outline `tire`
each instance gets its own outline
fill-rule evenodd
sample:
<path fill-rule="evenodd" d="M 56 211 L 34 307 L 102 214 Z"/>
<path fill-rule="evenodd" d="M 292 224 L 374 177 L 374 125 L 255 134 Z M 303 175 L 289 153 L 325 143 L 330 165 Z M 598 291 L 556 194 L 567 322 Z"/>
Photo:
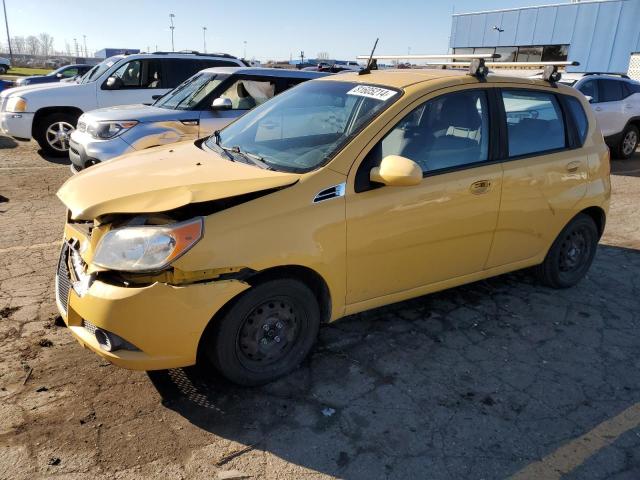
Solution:
<path fill-rule="evenodd" d="M 8 70 L 8 68 L 4 65 L 0 65 L 0 74 L 6 74 Z"/>
<path fill-rule="evenodd" d="M 50 114 L 39 120 L 34 130 L 34 137 L 43 151 L 48 155 L 58 157 L 68 156 L 69 138 L 73 130 L 75 130 L 79 116 L 73 114 L 60 112 Z"/>
<path fill-rule="evenodd" d="M 212 333 L 206 337 L 202 347 L 204 355 L 222 375 L 234 383 L 244 386 L 255 386 L 268 383 L 294 370 L 309 353 L 317 338 L 320 322 L 320 309 L 315 296 L 307 286 L 297 280 L 289 279 L 274 279 L 251 288 L 239 296 L 219 319 L 215 318 Z"/>
<path fill-rule="evenodd" d="M 573 287 L 585 276 L 593 261 L 599 239 L 598 229 L 593 219 L 585 214 L 578 214 L 562 230 L 551 247 L 543 263 L 534 268 L 536 275 L 541 282 L 550 287 L 559 289 Z"/>
<path fill-rule="evenodd" d="M 634 154 L 640 139 L 639 129 L 633 125 L 628 125 L 625 129 L 618 144 L 615 146 L 615 157 L 621 159 L 628 159 Z"/>

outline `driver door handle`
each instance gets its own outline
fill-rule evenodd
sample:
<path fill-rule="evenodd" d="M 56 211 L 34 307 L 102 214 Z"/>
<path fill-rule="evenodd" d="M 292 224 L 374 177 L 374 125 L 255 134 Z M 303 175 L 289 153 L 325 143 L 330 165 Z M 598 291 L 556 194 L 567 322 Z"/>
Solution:
<path fill-rule="evenodd" d="M 480 180 L 471 184 L 470 189 L 471 193 L 476 194 L 482 194 L 486 193 L 491 190 L 490 189 L 491 185 L 491 181 L 489 180 Z"/>
<path fill-rule="evenodd" d="M 566 168 L 568 172 L 576 172 L 582 163 L 579 161 L 572 161 L 566 165 Z"/>

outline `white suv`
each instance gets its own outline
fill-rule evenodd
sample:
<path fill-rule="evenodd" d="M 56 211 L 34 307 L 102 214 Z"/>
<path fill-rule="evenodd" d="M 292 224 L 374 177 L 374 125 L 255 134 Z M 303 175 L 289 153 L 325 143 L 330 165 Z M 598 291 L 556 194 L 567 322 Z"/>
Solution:
<path fill-rule="evenodd" d="M 37 85 L 13 88 L 3 91 L 0 95 L 0 130 L 5 134 L 21 140 L 35 139 L 45 153 L 56 156 L 67 155 L 69 147 L 69 137 L 82 113 L 98 108 L 119 105 L 149 103 L 178 85 L 197 72 L 206 68 L 224 66 L 245 66 L 241 60 L 228 54 L 170 53 L 157 52 L 152 54 L 119 55 L 108 58 L 96 66 L 75 82 Z"/>
<path fill-rule="evenodd" d="M 640 83 L 633 80 L 622 74 L 592 73 L 576 74 L 568 73 L 563 75 L 561 82 L 574 87 L 583 93 L 589 100 L 596 116 L 599 127 L 614 156 L 625 160 L 634 154 L 640 139 Z"/>

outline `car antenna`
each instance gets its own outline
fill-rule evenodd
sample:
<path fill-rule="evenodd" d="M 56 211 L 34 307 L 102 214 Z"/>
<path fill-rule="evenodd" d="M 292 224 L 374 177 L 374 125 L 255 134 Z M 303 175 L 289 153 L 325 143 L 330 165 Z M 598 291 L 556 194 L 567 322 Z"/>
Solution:
<path fill-rule="evenodd" d="M 359 71 L 359 75 L 361 75 L 370 74 L 372 69 L 377 69 L 377 60 L 374 60 L 373 58 L 379 39 L 377 37 L 373 47 L 369 58 L 367 64 L 365 68 Z"/>

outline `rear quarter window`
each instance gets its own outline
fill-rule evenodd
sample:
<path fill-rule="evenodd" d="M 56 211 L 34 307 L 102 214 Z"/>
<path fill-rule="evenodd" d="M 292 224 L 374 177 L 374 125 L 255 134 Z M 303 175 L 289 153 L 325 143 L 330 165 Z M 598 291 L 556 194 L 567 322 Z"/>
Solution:
<path fill-rule="evenodd" d="M 569 96 L 565 96 L 569 109 L 569 113 L 572 117 L 580 140 L 580 145 L 584 144 L 587 135 L 588 127 L 588 121 L 584 110 L 581 102 L 577 98 Z"/>

